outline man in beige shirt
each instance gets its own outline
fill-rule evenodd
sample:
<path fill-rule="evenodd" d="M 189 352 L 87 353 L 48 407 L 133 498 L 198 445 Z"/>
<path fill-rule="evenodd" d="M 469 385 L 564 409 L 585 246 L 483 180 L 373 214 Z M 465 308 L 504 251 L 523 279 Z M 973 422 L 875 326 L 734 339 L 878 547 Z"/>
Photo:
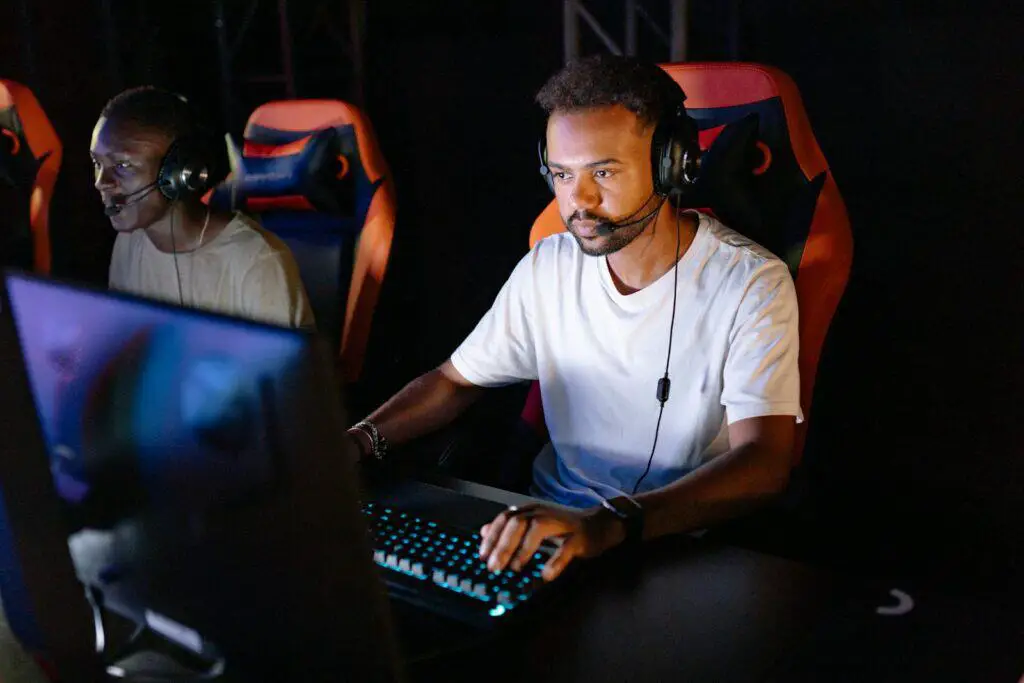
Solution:
<path fill-rule="evenodd" d="M 117 235 L 110 267 L 110 288 L 184 305 L 292 327 L 311 327 L 314 319 L 293 256 L 283 243 L 248 217 L 211 211 L 200 199 L 214 177 L 213 141 L 205 137 L 184 99 L 170 92 L 141 87 L 118 95 L 106 106 L 93 132 L 91 151 L 95 172 L 95 183 Z M 4 683 L 42 683 L 48 679 L 28 654 L 24 652 L 10 630 L 0 600 L 0 680 Z"/>
<path fill-rule="evenodd" d="M 313 327 L 313 317 L 296 264 L 286 245 L 245 215 L 214 211 L 201 200 L 217 173 L 216 141 L 181 96 L 153 87 L 129 89 L 113 98 L 105 107 L 93 131 L 91 146 L 95 183 L 117 235 L 109 271 L 109 288 L 178 304 L 290 327 Z"/>

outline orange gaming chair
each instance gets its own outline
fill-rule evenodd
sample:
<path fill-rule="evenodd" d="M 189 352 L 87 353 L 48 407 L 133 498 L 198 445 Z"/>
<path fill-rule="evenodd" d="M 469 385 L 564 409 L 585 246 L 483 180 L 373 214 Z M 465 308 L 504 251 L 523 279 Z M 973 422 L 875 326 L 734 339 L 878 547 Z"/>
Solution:
<path fill-rule="evenodd" d="M 779 69 L 750 63 L 675 63 L 661 66 L 680 84 L 686 94 L 687 112 L 699 123 L 701 148 L 707 150 L 725 128 L 748 120 L 755 124 L 757 158 L 744 171 L 749 181 L 743 201 L 756 215 L 750 217 L 728 205 L 694 207 L 710 209 L 731 227 L 745 233 L 787 262 L 795 283 L 799 308 L 801 404 L 806 420 L 798 426 L 794 456 L 794 465 L 802 456 L 819 358 L 831 321 L 844 292 L 851 267 L 853 246 L 850 225 L 845 207 L 826 160 L 817 144 L 795 83 Z M 521 417 L 543 440 L 547 440 L 539 384 L 533 383 Z M 535 221 L 530 236 L 530 246 L 545 237 L 565 229 L 553 200 Z M 725 219 L 734 214 L 740 224 Z M 745 227 L 743 218 L 754 218 Z"/>
<path fill-rule="evenodd" d="M 355 382 L 360 376 L 374 312 L 389 259 L 396 217 L 396 198 L 392 179 L 368 119 L 356 106 L 338 100 L 291 100 L 270 102 L 257 108 L 247 122 L 242 150 L 234 150 L 231 175 L 215 191 L 209 201 L 258 214 L 263 226 L 281 238 L 294 253 L 315 316 L 318 330 L 338 347 L 340 371 L 345 382 Z"/>
<path fill-rule="evenodd" d="M 54 129 L 35 96 L 26 86 L 0 78 L 0 189 L 5 196 L 0 208 L 4 216 L 0 221 L 0 243 L 7 254 L 3 255 L 4 263 L 30 269 L 42 274 L 49 274 L 51 266 L 51 253 L 49 231 L 49 209 L 62 157 L 62 145 Z"/>

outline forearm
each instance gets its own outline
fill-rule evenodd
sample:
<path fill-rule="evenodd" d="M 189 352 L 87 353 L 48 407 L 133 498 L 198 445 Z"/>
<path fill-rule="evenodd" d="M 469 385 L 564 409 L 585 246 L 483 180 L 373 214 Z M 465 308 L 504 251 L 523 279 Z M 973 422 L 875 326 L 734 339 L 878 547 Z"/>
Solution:
<path fill-rule="evenodd" d="M 700 467 L 681 479 L 665 487 L 637 496 L 644 509 L 644 538 L 650 538 L 695 530 L 739 516 L 763 504 L 781 492 L 788 483 L 790 461 L 755 444 L 747 444 L 727 452 Z"/>
<path fill-rule="evenodd" d="M 447 363 L 412 381 L 368 417 L 377 427 L 381 434 L 393 445 L 401 444 L 439 429 L 452 422 L 478 399 L 483 389 L 472 385 L 457 377 L 453 379 L 451 366 Z"/>

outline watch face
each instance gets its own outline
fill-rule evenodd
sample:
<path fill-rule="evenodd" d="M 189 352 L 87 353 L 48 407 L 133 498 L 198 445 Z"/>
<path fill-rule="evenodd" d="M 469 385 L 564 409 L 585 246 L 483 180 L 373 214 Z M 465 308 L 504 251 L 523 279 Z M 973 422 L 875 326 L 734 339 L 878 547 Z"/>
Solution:
<path fill-rule="evenodd" d="M 630 545 L 640 542 L 643 536 L 644 518 L 642 507 L 634 500 L 625 495 L 604 501 L 604 506 L 619 518 L 624 523 L 626 535 L 625 544 Z"/>
<path fill-rule="evenodd" d="M 640 515 L 642 509 L 638 503 L 629 498 L 624 496 L 620 496 L 606 501 L 615 513 L 621 517 L 630 518 Z"/>

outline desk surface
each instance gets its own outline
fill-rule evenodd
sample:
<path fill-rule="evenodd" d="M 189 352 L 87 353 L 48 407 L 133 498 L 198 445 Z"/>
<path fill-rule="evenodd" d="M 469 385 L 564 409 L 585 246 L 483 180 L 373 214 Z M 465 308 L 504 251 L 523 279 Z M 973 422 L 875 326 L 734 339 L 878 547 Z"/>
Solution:
<path fill-rule="evenodd" d="M 913 593 L 913 609 L 901 615 L 878 614 L 879 605 L 895 606 L 900 601 L 888 592 L 895 586 L 866 582 L 759 553 L 680 535 L 645 544 L 638 559 L 612 555 L 581 564 L 552 604 L 462 650 L 408 666 L 413 681 L 650 681 L 758 681 L 766 683 L 929 681 L 1024 681 L 1024 619 L 1010 608 Z M 505 505 L 525 503 L 529 498 L 463 481 L 436 481 L 464 495 L 435 495 L 436 487 L 415 483 L 392 490 L 396 497 L 432 505 L 446 499 L 447 514 L 465 524 L 482 524 Z M 420 618 L 427 629 L 442 629 L 443 619 L 401 609 L 403 617 Z M 451 624 L 451 631 L 433 634 L 438 641 L 465 636 L 465 629 Z M 12 673 L 6 661 L 0 669 Z M 33 676 L 11 680 L 41 680 Z"/>
<path fill-rule="evenodd" d="M 878 607 L 899 605 L 900 597 L 889 593 L 895 587 L 862 581 L 775 557 L 681 535 L 646 544 L 639 559 L 611 556 L 582 564 L 555 603 L 468 651 L 412 667 L 416 680 L 443 680 L 618 681 L 888 681 L 923 680 L 936 681 L 999 680 L 1017 683 L 1024 671 L 1024 619 L 998 607 L 935 596 L 905 595 L 915 603 L 907 614 L 878 613 Z M 529 499 L 467 482 L 448 480 L 443 483 L 456 491 L 495 502 L 481 507 L 476 523 L 484 523 L 495 508 Z"/>
<path fill-rule="evenodd" d="M 678 535 L 645 545 L 641 559 L 611 556 L 580 564 L 552 605 L 547 604 L 523 622 L 511 625 L 471 652 L 445 657 L 413 670 L 415 678 L 429 681 L 442 672 L 449 678 L 461 672 L 467 680 L 485 671 L 491 680 L 583 681 L 623 680 L 652 681 L 760 681 L 785 653 L 806 637 L 811 627 L 848 595 L 843 582 L 830 575 L 788 561 Z M 462 493 L 511 505 L 528 499 L 466 482 L 449 480 L 443 483 Z M 464 520 L 471 515 L 456 497 L 449 505 L 462 507 L 458 514 Z M 479 524 L 488 521 L 492 508 L 481 506 Z M 408 487 L 397 496 L 408 495 Z"/>

